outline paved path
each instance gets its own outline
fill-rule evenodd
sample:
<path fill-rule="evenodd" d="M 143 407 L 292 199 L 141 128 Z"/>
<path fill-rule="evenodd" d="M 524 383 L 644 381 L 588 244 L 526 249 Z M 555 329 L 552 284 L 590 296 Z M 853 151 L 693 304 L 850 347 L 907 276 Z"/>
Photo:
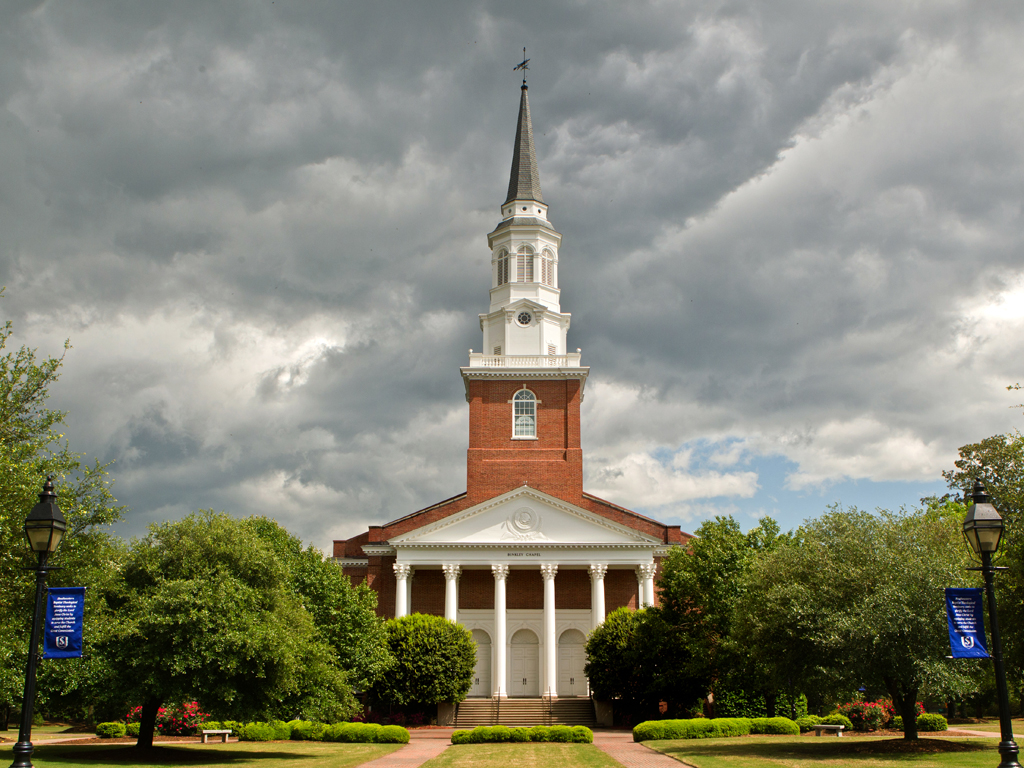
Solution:
<path fill-rule="evenodd" d="M 358 768 L 416 768 L 431 759 L 439 755 L 450 745 L 450 741 L 452 729 L 415 729 L 410 731 L 410 742 L 395 752 L 375 760 L 361 764 Z"/>
<path fill-rule="evenodd" d="M 594 744 L 603 751 L 626 768 L 677 768 L 688 765 L 633 741 L 632 731 L 614 731 L 594 730 Z"/>
<path fill-rule="evenodd" d="M 958 727 L 949 727 L 946 733 L 953 735 L 964 734 L 974 736 L 1001 738 L 1001 734 L 998 732 L 990 732 L 975 730 L 971 730 Z M 936 736 L 941 734 L 935 733 L 926 733 L 922 731 L 918 734 L 928 737 Z"/>

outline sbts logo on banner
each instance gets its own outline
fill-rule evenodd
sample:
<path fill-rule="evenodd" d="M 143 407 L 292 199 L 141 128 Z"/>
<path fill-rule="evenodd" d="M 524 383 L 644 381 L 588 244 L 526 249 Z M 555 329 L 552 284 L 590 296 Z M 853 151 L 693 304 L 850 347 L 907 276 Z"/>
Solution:
<path fill-rule="evenodd" d="M 946 598 L 949 636 L 952 655 L 955 658 L 989 658 L 984 627 L 982 589 L 978 588 L 946 588 L 945 592 Z"/>
<path fill-rule="evenodd" d="M 48 589 L 48 598 L 45 629 L 43 658 L 76 658 L 82 656 L 82 631 L 85 587 L 69 587 L 63 588 L 53 587 Z"/>

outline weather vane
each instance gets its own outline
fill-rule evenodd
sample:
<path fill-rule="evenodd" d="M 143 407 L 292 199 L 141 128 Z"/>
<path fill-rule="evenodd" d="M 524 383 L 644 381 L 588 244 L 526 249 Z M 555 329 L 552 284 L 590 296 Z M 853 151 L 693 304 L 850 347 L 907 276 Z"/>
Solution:
<path fill-rule="evenodd" d="M 529 58 L 526 58 L 526 49 L 524 46 L 523 50 L 524 60 L 514 68 L 514 72 L 515 71 L 523 70 L 523 86 L 526 86 L 526 74 L 529 69 L 528 64 L 530 60 Z"/>

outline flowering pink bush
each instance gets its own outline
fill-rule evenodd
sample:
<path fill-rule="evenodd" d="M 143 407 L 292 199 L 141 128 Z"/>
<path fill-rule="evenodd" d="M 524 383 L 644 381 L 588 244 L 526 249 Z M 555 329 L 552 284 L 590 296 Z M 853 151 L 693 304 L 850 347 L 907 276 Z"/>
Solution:
<path fill-rule="evenodd" d="M 199 703 L 192 701 L 169 707 L 160 707 L 157 712 L 156 727 L 160 734 L 179 736 L 195 735 L 202 724 L 209 719 L 209 715 L 200 711 Z M 139 722 L 141 718 L 142 706 L 131 708 L 125 719 L 127 723 Z"/>
<path fill-rule="evenodd" d="M 886 721 L 886 711 L 882 704 L 874 702 L 851 702 L 837 706 L 838 712 L 849 718 L 855 731 L 865 731 L 876 730 L 882 727 Z"/>
<path fill-rule="evenodd" d="M 887 728 L 892 725 L 893 718 L 898 714 L 895 709 L 890 699 L 884 698 L 886 699 L 879 699 L 877 703 L 883 706 L 886 713 L 886 718 L 884 724 Z M 925 709 L 923 703 L 917 701 L 916 705 L 917 715 L 919 716 L 925 713 Z"/>

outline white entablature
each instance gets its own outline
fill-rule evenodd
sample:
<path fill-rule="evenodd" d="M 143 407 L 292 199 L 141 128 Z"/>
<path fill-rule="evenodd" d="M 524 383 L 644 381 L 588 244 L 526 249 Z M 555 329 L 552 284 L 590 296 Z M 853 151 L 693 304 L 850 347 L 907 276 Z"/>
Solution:
<path fill-rule="evenodd" d="M 665 546 L 662 541 L 529 487 L 524 486 L 439 521 L 390 540 L 387 546 L 396 554 L 398 564 L 423 565 L 452 561 L 467 565 L 488 565 L 499 562 L 515 567 L 538 567 L 541 563 L 550 562 L 585 567 L 596 561 L 632 569 L 639 563 L 653 562 L 654 555 L 663 553 Z"/>

